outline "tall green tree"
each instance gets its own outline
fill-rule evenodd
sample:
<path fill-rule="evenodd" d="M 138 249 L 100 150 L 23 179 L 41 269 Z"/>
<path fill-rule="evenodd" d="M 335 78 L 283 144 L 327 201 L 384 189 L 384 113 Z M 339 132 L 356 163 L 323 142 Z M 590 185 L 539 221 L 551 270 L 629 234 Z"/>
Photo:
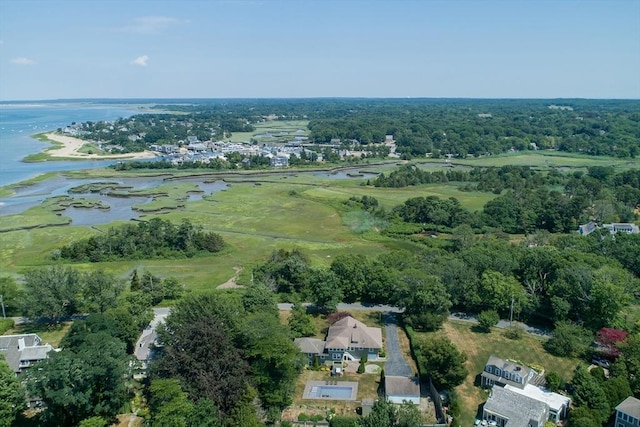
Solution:
<path fill-rule="evenodd" d="M 59 352 L 51 354 L 49 358 L 40 362 L 27 372 L 27 386 L 30 393 L 41 397 L 46 405 L 45 417 L 62 426 L 76 426 L 81 420 L 93 416 L 111 417 L 118 413 L 126 398 L 125 375 L 128 362 L 124 343 L 105 332 L 94 333 L 87 331 L 83 339 L 74 340 L 74 347 L 68 347 Z"/>
<path fill-rule="evenodd" d="M 0 427 L 11 427 L 16 417 L 26 406 L 26 397 L 24 387 L 6 362 L 0 355 Z"/>
<path fill-rule="evenodd" d="M 610 407 L 607 397 L 597 380 L 592 376 L 584 365 L 578 365 L 575 370 L 573 378 L 571 383 L 573 388 L 574 403 L 579 406 L 585 406 L 596 413 L 600 424 L 607 420 L 610 414 Z"/>
<path fill-rule="evenodd" d="M 423 364 L 420 370 L 431 378 L 435 387 L 439 389 L 449 389 L 455 387 L 463 382 L 466 377 L 468 372 L 464 365 L 467 356 L 462 353 L 446 338 L 432 338 L 434 339 L 424 340 L 418 343 L 417 349 Z"/>
<path fill-rule="evenodd" d="M 103 313 L 108 309 L 116 306 L 117 298 L 124 289 L 124 284 L 119 282 L 113 275 L 105 273 L 102 269 L 85 273 L 81 276 L 83 304 L 85 312 L 94 313 Z"/>
<path fill-rule="evenodd" d="M 313 271 L 308 280 L 308 288 L 312 298 L 315 307 L 322 312 L 327 313 L 336 311 L 338 303 L 342 302 L 343 295 L 338 278 L 332 270 L 319 268 Z"/>
<path fill-rule="evenodd" d="M 585 354 L 589 345 L 593 340 L 592 334 L 584 328 L 571 322 L 562 321 L 557 323 L 555 328 L 552 333 L 551 338 L 544 343 L 545 349 L 556 356 L 565 357 L 580 357 Z"/>
<path fill-rule="evenodd" d="M 235 347 L 229 332 L 225 327 L 222 320 L 211 317 L 202 317 L 188 323 L 181 323 L 169 322 L 173 312 L 167 320 L 169 330 L 161 336 L 164 346 L 163 355 L 159 362 L 160 372 L 172 378 L 178 378 L 191 398 L 195 400 L 202 398 L 211 399 L 223 413 L 229 413 L 246 390 L 246 386 L 249 381 L 249 368 L 242 358 L 239 350 Z"/>
<path fill-rule="evenodd" d="M 23 297 L 22 292 L 19 288 L 17 283 L 13 277 L 5 276 L 0 278 L 0 294 L 4 303 L 5 313 L 8 316 L 16 315 L 20 307 L 20 303 Z"/>
<path fill-rule="evenodd" d="M 311 315 L 307 313 L 307 308 L 300 304 L 294 304 L 288 322 L 289 327 L 296 338 L 314 336 L 316 333 L 316 328 L 312 320 Z"/>
<path fill-rule="evenodd" d="M 449 308 L 452 306 L 447 290 L 438 278 L 416 269 L 410 269 L 398 273 L 398 281 L 400 289 L 398 293 L 397 302 L 399 306 L 404 308 L 404 316 L 406 321 L 413 327 L 420 330 L 434 330 L 438 328 L 446 318 L 449 313 Z"/>
<path fill-rule="evenodd" d="M 172 379 L 153 379 L 149 387 L 149 406 L 151 417 L 151 426 L 176 427 L 187 427 L 189 418 L 194 410 L 193 403 L 188 399 L 187 394 L 182 389 L 178 380 Z"/>
<path fill-rule="evenodd" d="M 75 314 L 80 306 L 81 282 L 79 272 L 70 268 L 58 265 L 54 265 L 49 267 L 30 270 L 25 273 L 24 298 L 22 310 L 29 317 L 43 317 L 48 318 L 50 322 L 56 322 L 63 316 Z"/>

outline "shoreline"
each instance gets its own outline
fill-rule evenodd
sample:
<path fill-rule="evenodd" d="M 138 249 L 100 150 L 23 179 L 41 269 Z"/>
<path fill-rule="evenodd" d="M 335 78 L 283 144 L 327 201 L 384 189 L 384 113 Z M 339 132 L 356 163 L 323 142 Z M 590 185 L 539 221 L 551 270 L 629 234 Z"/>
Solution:
<path fill-rule="evenodd" d="M 63 135 L 50 131 L 31 136 L 37 139 L 54 144 L 54 147 L 49 147 L 37 154 L 25 157 L 22 161 L 68 160 L 105 160 L 126 159 L 133 160 L 148 159 L 157 157 L 156 153 L 147 150 L 147 151 L 136 153 L 113 154 L 101 155 L 84 153 L 80 152 L 81 148 L 87 144 L 92 142 L 69 136 Z"/>

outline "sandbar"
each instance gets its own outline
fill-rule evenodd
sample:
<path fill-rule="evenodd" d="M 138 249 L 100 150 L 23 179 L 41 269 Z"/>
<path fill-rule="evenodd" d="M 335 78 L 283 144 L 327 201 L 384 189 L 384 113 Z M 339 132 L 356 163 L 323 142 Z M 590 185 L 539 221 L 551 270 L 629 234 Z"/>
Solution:
<path fill-rule="evenodd" d="M 79 151 L 85 144 L 89 144 L 91 142 L 74 137 L 52 133 L 46 133 L 45 136 L 50 140 L 62 144 L 62 147 L 49 148 L 46 153 L 52 157 L 63 158 L 94 159 L 146 159 L 156 157 L 156 153 L 149 151 L 120 154 L 108 154 L 104 155 L 83 153 Z"/>

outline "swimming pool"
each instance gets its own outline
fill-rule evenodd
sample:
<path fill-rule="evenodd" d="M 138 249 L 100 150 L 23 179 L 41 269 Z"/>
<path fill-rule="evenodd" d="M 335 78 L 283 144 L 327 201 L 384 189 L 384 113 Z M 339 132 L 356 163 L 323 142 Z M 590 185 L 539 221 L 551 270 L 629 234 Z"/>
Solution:
<path fill-rule="evenodd" d="M 332 383 L 330 382 L 316 381 L 307 381 L 303 395 L 303 399 L 315 399 L 338 400 L 356 400 L 358 382 L 337 381 Z"/>
<path fill-rule="evenodd" d="M 318 387 L 312 387 L 309 393 L 309 398 L 316 398 L 320 397 L 323 398 L 342 399 L 346 399 L 350 398 L 352 391 L 351 387 L 324 386 L 323 386 Z"/>

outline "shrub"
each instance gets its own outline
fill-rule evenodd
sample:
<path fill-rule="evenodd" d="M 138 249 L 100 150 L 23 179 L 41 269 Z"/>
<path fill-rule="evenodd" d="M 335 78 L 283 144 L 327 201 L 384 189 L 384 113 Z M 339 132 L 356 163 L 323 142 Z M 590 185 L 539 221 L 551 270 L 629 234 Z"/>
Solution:
<path fill-rule="evenodd" d="M 0 334 L 3 334 L 14 327 L 14 323 L 13 319 L 0 319 Z"/>
<path fill-rule="evenodd" d="M 305 422 L 305 421 L 309 421 L 309 417 L 308 415 L 304 413 L 300 413 L 298 416 L 298 421 Z"/>
<path fill-rule="evenodd" d="M 550 391 L 555 392 L 564 389 L 565 383 L 564 379 L 558 374 L 554 372 L 548 372 L 545 377 L 546 381 L 547 387 Z"/>
<path fill-rule="evenodd" d="M 504 336 L 510 339 L 514 340 L 518 340 L 522 338 L 523 334 L 523 329 L 517 326 L 513 326 L 506 329 L 505 328 Z"/>
<path fill-rule="evenodd" d="M 331 419 L 330 423 L 330 427 L 358 427 L 358 419 L 353 417 L 340 416 L 336 416 Z"/>
<path fill-rule="evenodd" d="M 500 320 L 499 315 L 496 310 L 486 310 L 479 313 L 477 317 L 480 327 L 484 330 L 488 332 L 490 331 L 491 327 L 495 326 Z"/>
<path fill-rule="evenodd" d="M 352 315 L 350 313 L 345 311 L 340 311 L 342 312 L 335 312 L 328 315 L 327 318 L 329 325 L 332 325 L 338 321 L 350 316 Z"/>

